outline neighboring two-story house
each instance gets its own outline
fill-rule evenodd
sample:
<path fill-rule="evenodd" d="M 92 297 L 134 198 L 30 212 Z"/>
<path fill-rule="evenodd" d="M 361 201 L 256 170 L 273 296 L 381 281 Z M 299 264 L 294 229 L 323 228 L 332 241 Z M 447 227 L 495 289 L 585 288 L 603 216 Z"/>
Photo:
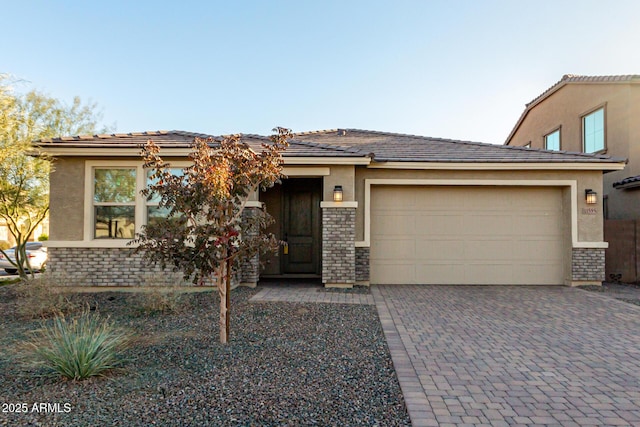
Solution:
<path fill-rule="evenodd" d="M 627 222 L 610 222 L 611 233 L 606 237 L 612 245 L 607 256 L 608 261 L 607 272 L 611 274 L 622 274 L 622 269 L 635 270 L 635 273 L 624 273 L 626 280 L 637 281 L 640 270 L 635 254 L 637 237 L 640 233 L 636 220 L 640 219 L 640 141 L 640 75 L 596 76 L 565 75 L 562 79 L 528 104 L 507 139 L 505 145 L 570 152 L 603 154 L 629 159 L 625 169 L 604 174 L 602 201 L 605 220 L 627 220 Z"/>

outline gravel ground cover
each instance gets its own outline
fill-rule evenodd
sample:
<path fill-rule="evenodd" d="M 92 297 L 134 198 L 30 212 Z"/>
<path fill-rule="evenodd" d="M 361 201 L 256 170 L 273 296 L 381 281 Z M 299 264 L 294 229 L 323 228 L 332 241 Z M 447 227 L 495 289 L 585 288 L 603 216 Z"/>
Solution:
<path fill-rule="evenodd" d="M 606 282 L 599 286 L 580 286 L 580 288 L 589 291 L 602 293 L 606 295 L 625 302 L 628 303 L 640 306 L 640 285 L 617 283 L 610 283 Z"/>
<path fill-rule="evenodd" d="M 176 314 L 146 315 L 137 309 L 131 293 L 99 293 L 78 295 L 118 324 L 135 332 L 136 339 L 124 356 L 129 359 L 123 371 L 81 382 L 65 381 L 40 375 L 21 360 L 19 345 L 41 322 L 22 319 L 14 314 L 19 300 L 9 286 L 0 288 L 0 405 L 0 426 L 208 426 L 409 426 L 410 422 L 382 330 L 374 306 L 335 304 L 251 303 L 247 300 L 258 291 L 243 288 L 232 291 L 231 341 L 226 346 L 218 343 L 218 324 L 217 297 L 211 292 L 185 294 L 187 308 Z M 27 413 L 14 413 L 8 405 L 27 403 Z M 52 403 L 42 412 L 35 411 L 33 404 Z"/>

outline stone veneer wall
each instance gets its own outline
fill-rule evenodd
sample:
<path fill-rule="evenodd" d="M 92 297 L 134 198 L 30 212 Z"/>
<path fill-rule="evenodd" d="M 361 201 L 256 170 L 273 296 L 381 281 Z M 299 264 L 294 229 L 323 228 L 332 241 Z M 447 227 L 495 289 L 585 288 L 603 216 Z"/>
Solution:
<path fill-rule="evenodd" d="M 244 284 L 252 286 L 256 285 L 259 279 L 260 269 L 259 254 L 257 254 L 250 258 L 244 258 L 240 263 L 240 284 Z M 245 235 L 249 235 L 253 237 L 258 235 L 259 230 L 255 227 L 247 227 L 248 223 L 250 223 L 252 218 L 257 214 L 257 208 L 250 207 L 244 209 L 242 216 L 243 228 Z"/>
<path fill-rule="evenodd" d="M 356 256 L 355 239 L 355 208 L 329 207 L 322 209 L 322 281 L 326 284 L 338 284 L 353 285 L 355 282 L 355 260 Z"/>
<path fill-rule="evenodd" d="M 159 266 L 151 266 L 144 263 L 141 254 L 133 254 L 132 249 L 126 248 L 64 248 L 50 247 L 48 251 L 47 273 L 68 278 L 68 286 L 123 286 L 156 285 L 169 285 L 178 284 L 188 286 L 194 284 L 184 280 L 181 273 L 173 272 L 169 269 L 162 270 Z M 215 284 L 215 279 L 206 284 L 210 286 Z"/>
<path fill-rule="evenodd" d="M 134 254 L 132 248 L 64 248 L 50 247 L 48 251 L 47 271 L 51 274 L 68 278 L 68 286 L 122 286 L 163 285 L 167 286 L 177 284 L 189 286 L 194 284 L 184 280 L 182 274 L 178 272 L 174 272 L 169 268 L 163 270 L 158 266 L 152 266 L 145 263 L 141 254 Z M 259 278 L 259 255 L 248 259 L 241 260 L 235 264 L 235 272 L 232 276 L 232 287 L 242 284 L 256 285 Z M 243 223 L 247 223 L 255 213 L 255 208 L 246 208 L 243 212 Z M 211 286 L 215 285 L 216 281 L 214 277 L 206 285 Z M 257 232 L 249 229 L 248 234 Z"/>
<path fill-rule="evenodd" d="M 368 282 L 370 279 L 370 247 L 355 247 L 355 278 L 356 282 Z"/>
<path fill-rule="evenodd" d="M 572 252 L 572 281 L 596 281 L 600 282 L 605 280 L 605 249 L 593 248 L 574 248 Z"/>

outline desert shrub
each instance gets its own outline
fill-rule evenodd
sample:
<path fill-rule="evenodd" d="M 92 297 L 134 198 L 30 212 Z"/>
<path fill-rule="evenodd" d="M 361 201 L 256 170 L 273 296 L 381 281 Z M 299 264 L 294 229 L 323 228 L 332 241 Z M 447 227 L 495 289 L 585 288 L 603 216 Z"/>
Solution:
<path fill-rule="evenodd" d="M 9 249 L 11 246 L 9 242 L 4 240 L 0 240 L 0 249 L 5 250 Z"/>
<path fill-rule="evenodd" d="M 80 380 L 95 376 L 104 376 L 109 370 L 121 367 L 125 361 L 121 356 L 121 351 L 129 345 L 131 334 L 115 326 L 108 318 L 104 319 L 97 313 L 93 313 L 87 308 L 79 316 L 72 318 L 67 318 L 63 315 L 55 316 L 52 324 L 43 326 L 27 344 L 35 356 L 37 365 L 42 366 L 52 374 L 60 375 L 68 379 Z"/>
<path fill-rule="evenodd" d="M 49 238 L 48 234 L 43 234 L 45 233 L 41 234 L 38 238 L 38 241 L 47 241 Z"/>
<path fill-rule="evenodd" d="M 184 297 L 184 287 L 189 285 L 181 281 L 159 274 L 153 274 L 151 275 L 146 275 L 142 278 L 139 291 L 137 295 L 137 300 L 138 306 L 143 313 L 148 314 L 160 314 L 177 313 L 186 307 L 186 300 Z"/>
<path fill-rule="evenodd" d="M 22 316 L 31 318 L 48 317 L 59 313 L 68 314 L 78 311 L 82 306 L 75 301 L 72 294 L 63 291 L 63 287 L 70 285 L 70 279 L 63 275 L 42 274 L 42 275 L 31 280 L 24 280 L 17 285 L 17 292 L 20 298 L 17 309 L 18 314 Z"/>

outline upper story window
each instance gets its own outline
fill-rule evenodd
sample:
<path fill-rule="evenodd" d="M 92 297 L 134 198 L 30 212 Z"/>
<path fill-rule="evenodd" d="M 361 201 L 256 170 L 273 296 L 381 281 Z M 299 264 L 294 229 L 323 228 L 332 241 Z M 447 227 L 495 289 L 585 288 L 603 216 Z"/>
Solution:
<path fill-rule="evenodd" d="M 604 107 L 596 110 L 582 117 L 583 142 L 584 153 L 596 153 L 605 149 L 605 113 Z"/>
<path fill-rule="evenodd" d="M 548 150 L 552 150 L 559 151 L 561 146 L 560 141 L 560 129 L 558 129 L 548 134 L 544 137 L 545 143 L 545 149 Z"/>
<path fill-rule="evenodd" d="M 136 178 L 136 168 L 95 168 L 94 173 L 93 205 L 94 211 L 94 238 L 98 239 L 105 238 L 115 238 L 130 239 L 134 237 L 135 231 Z"/>

